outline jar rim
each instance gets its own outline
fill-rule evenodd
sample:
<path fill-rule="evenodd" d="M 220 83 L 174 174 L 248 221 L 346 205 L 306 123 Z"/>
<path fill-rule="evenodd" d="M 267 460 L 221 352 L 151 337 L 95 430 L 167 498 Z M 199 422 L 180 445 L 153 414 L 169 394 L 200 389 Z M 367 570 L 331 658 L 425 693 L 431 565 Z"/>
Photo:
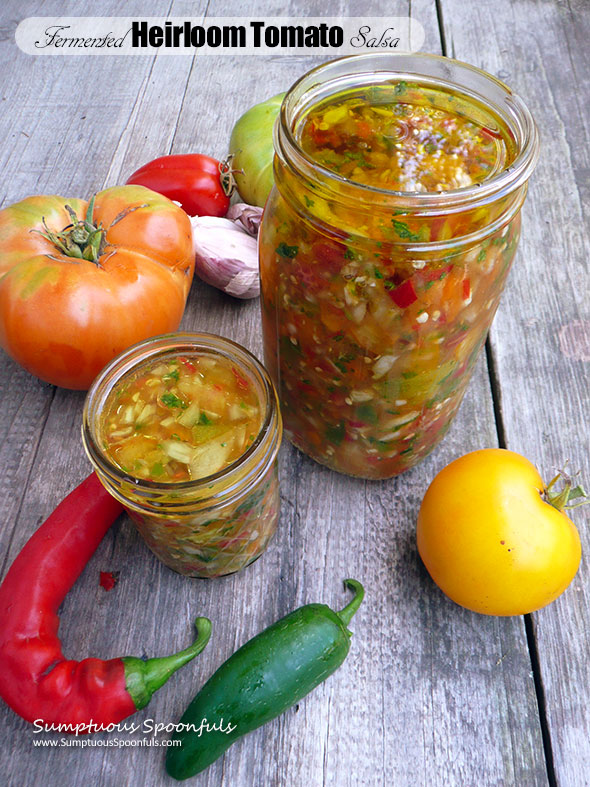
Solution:
<path fill-rule="evenodd" d="M 298 79 L 287 92 L 282 102 L 278 121 L 275 127 L 275 153 L 310 177 L 319 173 L 326 182 L 344 185 L 356 194 L 389 199 L 410 212 L 434 207 L 440 212 L 461 206 L 477 206 L 511 193 L 527 182 L 537 163 L 539 155 L 539 135 L 535 121 L 524 101 L 499 79 L 477 67 L 462 61 L 428 53 L 362 53 L 332 60 L 315 67 Z M 395 191 L 350 180 L 320 164 L 301 148 L 294 133 L 295 112 L 303 100 L 306 107 L 314 105 L 321 90 L 333 84 L 341 88 L 342 80 L 353 77 L 387 75 L 391 77 L 407 77 L 455 89 L 489 107 L 491 103 L 480 93 L 449 77 L 452 70 L 470 75 L 481 87 L 486 86 L 496 91 L 504 100 L 506 107 L 492 106 L 496 113 L 506 121 L 518 144 L 518 153 L 511 164 L 485 181 L 461 188 L 438 192 L 413 192 Z M 428 65 L 432 72 L 440 71 L 446 77 L 424 73 L 428 69 L 410 70 L 395 67 L 397 64 L 411 66 L 413 59 Z M 338 74 L 345 65 L 350 65 L 349 73 Z M 336 72 L 330 80 L 330 72 Z M 330 94 L 323 92 L 322 98 Z"/>
<path fill-rule="evenodd" d="M 148 338 L 133 345 L 116 356 L 97 376 L 87 394 L 83 410 L 82 439 L 85 450 L 91 462 L 99 473 L 117 484 L 124 483 L 132 484 L 134 490 L 147 496 L 178 492 L 188 493 L 219 486 L 219 491 L 207 495 L 207 499 L 211 500 L 239 493 L 252 476 L 258 475 L 259 463 L 265 459 L 264 466 L 275 459 L 281 441 L 282 427 L 276 391 L 268 373 L 260 361 L 247 349 L 230 339 L 211 333 L 178 332 Z M 201 350 L 227 358 L 255 377 L 264 398 L 265 409 L 264 417 L 255 439 L 245 452 L 230 464 L 215 473 L 200 478 L 177 482 L 159 482 L 140 478 L 124 471 L 111 460 L 101 448 L 97 439 L 96 429 L 100 408 L 113 388 L 125 375 L 149 360 L 185 352 L 194 352 Z M 226 485 L 222 483 L 243 466 L 249 466 L 245 475 L 238 483 Z M 273 424 L 279 427 L 273 431 Z"/>

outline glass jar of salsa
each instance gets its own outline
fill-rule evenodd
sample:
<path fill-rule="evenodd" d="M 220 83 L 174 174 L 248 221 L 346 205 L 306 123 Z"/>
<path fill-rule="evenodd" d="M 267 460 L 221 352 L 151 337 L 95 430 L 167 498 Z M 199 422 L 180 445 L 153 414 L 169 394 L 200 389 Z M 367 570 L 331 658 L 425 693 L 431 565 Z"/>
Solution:
<path fill-rule="evenodd" d="M 103 485 L 122 503 L 151 550 L 169 567 L 182 574 L 195 577 L 215 577 L 239 571 L 261 555 L 275 531 L 279 512 L 277 456 L 282 434 L 282 425 L 275 389 L 263 366 L 246 349 L 231 341 L 214 335 L 181 333 L 152 338 L 137 344 L 115 358 L 100 374 L 91 387 L 85 403 L 82 432 L 85 449 Z"/>
<path fill-rule="evenodd" d="M 259 239 L 265 362 L 278 389 L 285 430 L 292 443 L 319 462 L 349 475 L 378 479 L 398 475 L 427 455 L 444 435 L 460 405 L 472 369 L 492 321 L 518 243 L 521 211 L 529 179 L 539 155 L 536 125 L 524 103 L 503 83 L 473 66 L 441 57 L 419 54 L 371 54 L 345 58 L 322 65 L 301 78 L 285 96 L 275 134 L 274 185 L 264 215 Z"/>

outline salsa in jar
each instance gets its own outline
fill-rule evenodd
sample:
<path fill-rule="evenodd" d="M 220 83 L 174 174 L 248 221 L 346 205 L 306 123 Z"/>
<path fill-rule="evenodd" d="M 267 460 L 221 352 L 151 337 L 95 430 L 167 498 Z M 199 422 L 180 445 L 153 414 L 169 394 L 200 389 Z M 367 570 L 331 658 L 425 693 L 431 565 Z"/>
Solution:
<path fill-rule="evenodd" d="M 150 548 L 166 565 L 186 575 L 213 577 L 239 570 L 262 554 L 276 528 L 279 504 L 276 456 L 282 431 L 274 389 L 263 368 L 248 352 L 228 340 L 206 335 L 180 334 L 148 340 L 118 357 L 99 377 L 88 394 L 83 431 L 86 449 L 104 485 L 122 502 Z"/>
<path fill-rule="evenodd" d="M 106 455 L 125 472 L 150 481 L 174 482 L 199 479 L 218 472 L 238 459 L 255 439 L 261 427 L 261 405 L 255 386 L 230 360 L 202 354 L 191 354 L 148 361 L 123 377 L 107 397 L 101 416 L 100 433 Z"/>
<path fill-rule="evenodd" d="M 318 461 L 338 471 L 367 478 L 387 478 L 406 470 L 427 454 L 443 436 L 459 406 L 473 366 L 493 318 L 519 239 L 520 210 L 537 156 L 537 132 L 526 108 L 501 82 L 459 62 L 425 55 L 371 55 L 343 59 L 319 67 L 295 84 L 284 100 L 275 141 L 275 185 L 264 213 L 260 239 L 262 310 L 266 363 L 277 386 L 287 435 L 296 446 Z M 511 112 L 501 104 L 502 97 L 509 101 Z M 515 121 L 516 109 L 523 115 L 520 124 Z"/>

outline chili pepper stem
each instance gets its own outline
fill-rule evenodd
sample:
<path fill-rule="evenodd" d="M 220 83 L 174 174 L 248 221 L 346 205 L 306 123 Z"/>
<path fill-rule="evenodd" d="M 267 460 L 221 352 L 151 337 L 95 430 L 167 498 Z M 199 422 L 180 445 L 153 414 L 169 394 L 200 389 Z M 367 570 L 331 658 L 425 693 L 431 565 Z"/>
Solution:
<path fill-rule="evenodd" d="M 174 672 L 190 661 L 202 651 L 208 643 L 211 632 L 211 621 L 204 617 L 200 617 L 195 620 L 195 625 L 198 631 L 198 636 L 191 646 L 177 653 L 164 657 L 158 657 L 145 660 L 134 657 L 124 657 L 126 688 L 138 710 L 146 706 L 149 702 L 154 692 L 164 685 Z"/>
<path fill-rule="evenodd" d="M 338 617 L 342 620 L 345 625 L 349 624 L 351 619 L 358 609 L 362 602 L 364 597 L 364 589 L 360 582 L 353 579 L 346 579 L 344 582 L 345 587 L 348 587 L 354 591 L 355 595 L 348 605 L 338 612 L 337 613 Z"/>

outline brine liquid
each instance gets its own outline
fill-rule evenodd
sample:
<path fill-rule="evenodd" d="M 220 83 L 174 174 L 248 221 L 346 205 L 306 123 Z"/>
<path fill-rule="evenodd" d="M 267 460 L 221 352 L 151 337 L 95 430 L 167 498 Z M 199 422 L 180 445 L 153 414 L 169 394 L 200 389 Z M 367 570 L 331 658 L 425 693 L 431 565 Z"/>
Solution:
<path fill-rule="evenodd" d="M 319 164 L 345 178 L 358 183 L 400 192 L 432 192 L 463 188 L 482 182 L 508 167 L 515 157 L 515 147 L 507 128 L 496 116 L 479 104 L 458 95 L 404 81 L 342 94 L 313 107 L 298 124 L 297 137 L 302 149 Z"/>
<path fill-rule="evenodd" d="M 104 450 L 108 457 L 125 472 L 142 479 L 174 483 L 203 478 L 228 467 L 244 453 L 257 437 L 263 420 L 256 386 L 245 372 L 223 357 L 203 354 L 157 359 L 147 363 L 123 377 L 109 394 L 102 413 L 100 431 Z"/>

